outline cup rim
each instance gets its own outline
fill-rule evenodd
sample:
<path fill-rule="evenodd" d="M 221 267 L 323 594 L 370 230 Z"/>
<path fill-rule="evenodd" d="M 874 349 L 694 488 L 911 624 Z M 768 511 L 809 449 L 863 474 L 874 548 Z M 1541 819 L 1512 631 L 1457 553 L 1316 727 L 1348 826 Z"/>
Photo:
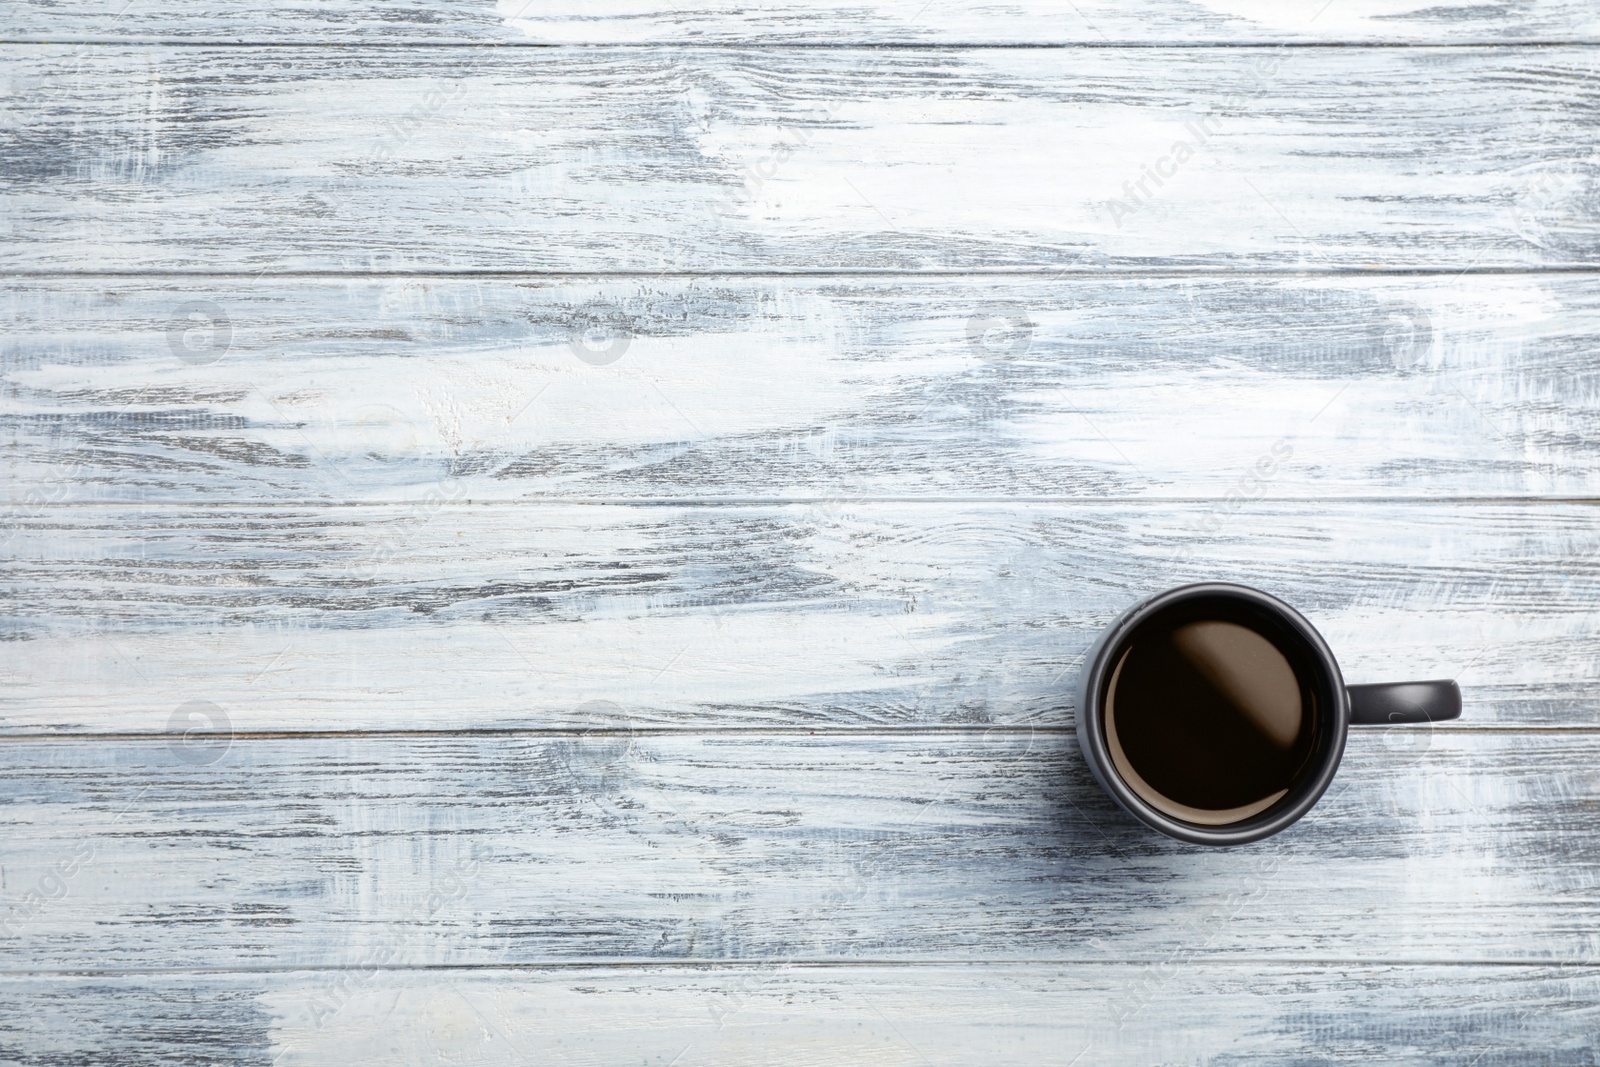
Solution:
<path fill-rule="evenodd" d="M 1194 844 L 1224 846 L 1245 844 L 1276 834 L 1300 819 L 1322 798 L 1342 761 L 1348 729 L 1348 697 L 1336 659 L 1318 631 L 1295 608 L 1256 588 L 1228 582 L 1203 582 L 1175 587 L 1140 601 L 1127 610 L 1103 631 L 1093 648 L 1080 683 L 1077 734 L 1095 778 L 1123 808 L 1150 827 L 1176 839 Z M 1205 597 L 1234 599 L 1273 613 L 1308 644 L 1323 671 L 1329 692 L 1324 694 L 1330 709 L 1327 742 L 1321 746 L 1318 766 L 1297 784 L 1290 796 L 1257 816 L 1221 826 L 1204 826 L 1176 819 L 1147 803 L 1125 783 L 1115 769 L 1105 737 L 1102 694 L 1110 664 L 1126 636 L 1151 615 L 1174 604 Z"/>

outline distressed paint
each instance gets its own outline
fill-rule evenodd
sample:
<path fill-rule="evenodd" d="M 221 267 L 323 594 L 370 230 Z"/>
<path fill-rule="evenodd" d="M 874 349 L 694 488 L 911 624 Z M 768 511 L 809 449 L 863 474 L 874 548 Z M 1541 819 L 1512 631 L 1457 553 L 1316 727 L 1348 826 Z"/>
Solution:
<path fill-rule="evenodd" d="M 1416 277 L 1178 277 L 519 280 L 505 278 L 10 280 L 0 298 L 0 422 L 11 479 L 0 491 L 13 514 L 38 504 L 92 501 L 257 502 L 569 498 L 997 497 L 1220 496 L 1239 491 L 1283 497 L 1583 496 L 1600 491 L 1600 367 L 1592 350 L 1600 319 L 1597 275 L 1516 274 Z"/>
<path fill-rule="evenodd" d="M 435 0 L 264 5 L 238 0 L 122 6 L 115 3 L 63 5 L 41 0 L 19 0 L 9 14 L 7 34 L 11 39 L 82 40 L 160 39 L 273 45 L 286 42 L 438 44 L 445 41 L 500 44 L 788 42 L 838 45 L 922 42 L 940 44 L 1173 43 L 1224 44 L 1253 41 L 1428 43 L 1600 39 L 1600 20 L 1592 5 L 1574 0 L 1532 0 L 1514 5 L 1485 5 L 1472 0 L 1309 0 L 1287 3 L 1264 0 L 1139 0 L 1119 3 L 1114 0 L 1014 0 L 1001 4 L 967 5 L 929 3 L 924 0 L 809 0 L 803 3 L 759 3 L 707 0 L 660 5 L 629 0 L 597 0 L 565 4 L 512 0 L 466 5 Z"/>
<path fill-rule="evenodd" d="M 608 701 L 650 726 L 854 726 L 1019 723 L 1071 726 L 1071 689 L 1081 657 L 1098 631 L 1134 600 L 1185 581 L 1230 579 L 1265 588 L 1301 608 L 1328 637 L 1351 682 L 1456 676 L 1467 689 L 1467 718 L 1481 724 L 1594 725 L 1600 530 L 1593 504 L 1374 502 L 899 503 L 826 500 L 781 505 L 611 504 L 44 508 L 20 521 L 2 577 L 8 641 L 0 642 L 0 731 L 160 730 L 185 700 L 212 700 L 242 730 L 584 726 L 591 701 Z"/>
<path fill-rule="evenodd" d="M 1589 48 L 1019 49 L 583 49 L 86 47 L 0 46 L 14 98 L 29 103 L 3 146 L 0 192 L 11 226 L 0 269 L 27 272 L 173 271 L 230 272 L 487 270 L 520 272 L 1072 270 L 1249 268 L 1282 270 L 1547 268 L 1600 265 L 1600 159 L 1595 152 L 1597 57 Z"/>
<path fill-rule="evenodd" d="M 1088 775 L 1070 732 L 1056 731 L 685 736 L 619 732 L 537 736 L 241 738 L 211 748 L 166 738 L 5 741 L 6 894 L 46 887 L 36 908 L 7 912 L 10 970 L 345 967 L 711 960 L 1073 961 L 1106 965 L 1184 958 L 1340 963 L 1517 962 L 1593 964 L 1600 947 L 1600 839 L 1590 813 L 1600 798 L 1600 734 L 1483 732 L 1441 726 L 1353 732 L 1338 780 L 1316 809 L 1293 829 L 1249 849 L 1204 849 L 1165 840 L 1119 812 Z"/>
<path fill-rule="evenodd" d="M 1594 275 L 1597 244 L 1593 5 L 1399 2 L 1132 4 L 697 6 L 400 5 L 63 7 L 29 1 L 8 12 L 7 38 L 108 42 L 0 47 L 10 110 L 0 146 L 5 557 L 0 679 L 0 1059 L 28 1063 L 590 1063 L 1205 1062 L 1594 1063 L 1597 1052 L 1596 808 Z M 1469 700 L 1462 725 L 1357 732 L 1334 792 L 1293 832 L 1246 849 L 1198 853 L 1132 826 L 1088 781 L 1070 736 L 1073 662 L 1098 627 L 1136 596 L 1190 576 L 1244 579 L 1291 598 L 1327 632 L 1351 679 L 1459 675 Z M 1508 48 L 1125 48 L 1104 45 L 1489 44 Z M 669 45 L 493 51 L 448 43 Z"/>
<path fill-rule="evenodd" d="M 1529 1063 L 1579 1067 L 1595 1062 L 1600 977 L 1594 968 L 1168 963 L 1114 967 L 966 966 L 683 966 L 372 972 L 330 1006 L 331 974 L 305 971 L 240 974 L 0 977 L 0 1015 L 41 1021 L 38 1032 L 0 1029 L 0 1055 L 22 1062 L 126 1060 L 135 1051 L 143 1062 L 336 1065 L 440 1062 L 491 1065 L 557 1062 L 576 1065 L 769 1064 L 775 1049 L 812 1064 L 1068 1064 L 1232 1063 L 1401 1064 L 1496 1067 Z"/>

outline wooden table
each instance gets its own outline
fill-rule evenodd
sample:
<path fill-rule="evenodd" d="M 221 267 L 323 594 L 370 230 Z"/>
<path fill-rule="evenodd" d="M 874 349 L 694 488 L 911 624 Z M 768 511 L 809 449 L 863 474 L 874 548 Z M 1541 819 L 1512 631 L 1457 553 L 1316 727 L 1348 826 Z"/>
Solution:
<path fill-rule="evenodd" d="M 65 5 L 16 0 L 0 48 L 6 559 L 0 702 L 0 1061 L 29 1064 L 1042 1064 L 1266 1063 L 1593 1064 L 1600 1055 L 1600 522 L 1600 9 L 1591 2 L 1423 5 L 1384 0 L 943 3 L 939 0 L 406 3 Z M 1456 676 L 1467 694 L 1462 723 L 1357 732 L 1333 791 L 1290 833 L 1240 850 L 1196 850 L 1142 831 L 1096 790 L 1072 740 L 1072 682 L 1095 631 L 1141 595 L 1206 577 L 1256 584 L 1300 606 L 1331 641 L 1351 682 Z"/>

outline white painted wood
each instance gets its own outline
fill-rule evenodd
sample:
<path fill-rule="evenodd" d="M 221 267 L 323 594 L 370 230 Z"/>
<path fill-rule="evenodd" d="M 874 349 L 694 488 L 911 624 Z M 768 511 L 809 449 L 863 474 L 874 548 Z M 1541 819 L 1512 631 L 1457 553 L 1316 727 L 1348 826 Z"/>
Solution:
<path fill-rule="evenodd" d="M 6 434 L 5 522 L 46 502 L 406 500 L 437 492 L 480 500 L 565 497 L 1226 496 L 1267 456 L 1272 476 L 1245 488 L 1276 497 L 1600 495 L 1600 279 L 1590 273 L 1408 277 L 1179 277 L 515 280 L 495 278 L 103 279 L 11 280 L 0 300 L 0 426 Z"/>
<path fill-rule="evenodd" d="M 610 1065 L 620 1063 L 761 1065 L 782 1058 L 812 1064 L 1069 1064 L 1208 1063 L 1427 1064 L 1466 1067 L 1534 1062 L 1577 1065 L 1593 1061 L 1600 985 L 1594 968 L 1215 964 L 1179 959 L 1160 964 L 1107 967 L 665 967 L 370 972 L 348 979 L 326 973 L 0 977 L 0 1011 L 19 1023 L 0 1031 L 0 1053 L 19 1062 L 111 1062 L 136 1050 L 148 1062 L 277 1063 L 283 1067 L 410 1063 Z"/>
<path fill-rule="evenodd" d="M 1088 775 L 1071 734 L 979 731 L 937 735 L 634 735 L 272 739 L 172 746 L 165 740 L 8 740 L 4 798 L 9 970 L 268 968 L 535 964 L 556 961 L 793 960 L 1023 961 L 1096 964 L 1206 959 L 1330 964 L 1515 962 L 1593 963 L 1600 948 L 1600 839 L 1590 812 L 1600 798 L 1600 734 L 1476 732 L 1441 726 L 1353 731 L 1339 778 L 1319 806 L 1296 828 L 1249 849 L 1204 849 L 1163 839 L 1119 812 Z"/>
<path fill-rule="evenodd" d="M 1577 46 L 1528 49 L 721 49 L 687 48 L 525 50 L 6 46 L 0 53 L 18 107 L 0 185 L 9 222 L 0 268 L 11 271 L 200 270 L 783 271 L 1218 268 L 1326 269 L 1567 267 L 1600 265 L 1594 98 L 1600 53 Z"/>
<path fill-rule="evenodd" d="M 1547 0 L 1504 8 L 1356 0 L 1324 6 L 1035 4 L 622 7 L 372 5 L 53 7 L 28 0 L 6 16 L 6 45 L 0 158 L 4 595 L 0 631 L 0 1060 L 28 1063 L 1211 1062 L 1593 1063 L 1597 1044 L 1597 770 L 1594 273 L 1600 262 L 1600 161 L 1594 141 L 1595 7 Z M 1251 581 L 1298 603 L 1326 633 L 1353 680 L 1458 675 L 1468 690 L 1464 724 L 1357 732 L 1334 792 L 1292 832 L 1242 850 L 1195 851 L 1121 817 L 1087 777 L 1069 731 L 1075 663 L 1099 626 L 1140 594 L 1203 576 Z M 1493 48 L 1099 47 L 1108 44 L 1477 43 L 1546 42 Z M 449 43 L 647 45 L 643 47 L 477 49 Z"/>
<path fill-rule="evenodd" d="M 1600 532 L 1594 505 L 1341 502 L 967 504 L 824 501 L 783 505 L 428 505 L 361 507 L 50 507 L 25 519 L 11 544 L 3 585 L 8 640 L 0 643 L 0 731 L 160 731 L 187 700 L 213 701 L 241 731 L 590 726 L 600 713 L 652 726 L 835 726 L 1024 723 L 1069 727 L 1077 664 L 1097 632 L 1136 599 L 1186 581 L 1232 579 L 1267 589 L 1303 610 L 1330 640 L 1350 683 L 1455 676 L 1467 689 L 1466 718 L 1478 724 L 1600 725 L 1595 695 Z"/>
<path fill-rule="evenodd" d="M 926 0 L 808 0 L 796 3 L 671 0 L 660 3 L 608 0 L 564 4 L 518 0 L 464 4 L 432 0 L 381 3 L 374 0 L 265 5 L 234 0 L 143 5 L 111 0 L 64 5 L 41 0 L 19 0 L 8 14 L 9 39 L 78 40 L 160 39 L 264 43 L 438 43 L 450 41 L 514 44 L 684 42 L 793 42 L 802 44 L 961 43 L 1227 43 L 1245 41 L 1479 42 L 1497 44 L 1523 40 L 1600 39 L 1600 19 L 1593 5 L 1572 0 L 1532 0 L 1512 6 L 1483 5 L 1467 0 L 1292 0 L 1206 0 L 1200 3 L 1151 0 L 1117 3 L 1110 0 L 1017 0 L 979 5 L 931 3 Z"/>

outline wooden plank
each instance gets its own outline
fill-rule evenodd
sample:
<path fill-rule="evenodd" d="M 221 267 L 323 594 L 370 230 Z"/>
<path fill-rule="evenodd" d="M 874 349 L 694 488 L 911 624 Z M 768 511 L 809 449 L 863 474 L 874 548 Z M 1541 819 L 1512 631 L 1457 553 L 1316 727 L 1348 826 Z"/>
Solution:
<path fill-rule="evenodd" d="M 275 1063 L 280 1066 L 441 1062 L 479 1065 L 665 1063 L 768 1064 L 779 1054 L 811 1064 L 970 1063 L 1036 1065 L 1042 1062 L 1146 1065 L 1152 1063 L 1388 1063 L 1496 1067 L 1531 1062 L 1575 1066 L 1593 1062 L 1600 986 L 1594 968 L 1229 965 L 1207 963 L 1120 967 L 814 967 L 407 971 L 0 978 L 0 1006 L 13 1025 L 0 1027 L 0 1055 L 17 1062 Z"/>
<path fill-rule="evenodd" d="M 1176 958 L 1295 963 L 1593 963 L 1600 948 L 1600 836 L 1591 813 L 1600 801 L 1600 733 L 1478 732 L 1442 726 L 1354 732 L 1336 786 L 1301 826 L 1248 850 L 1201 850 L 1159 837 L 1118 812 L 1089 777 L 1070 734 L 980 731 L 933 735 L 638 735 L 235 739 L 226 748 L 152 740 L 15 740 L 3 742 L 8 946 L 15 970 L 521 965 L 565 961 L 824 960 L 1159 962 Z"/>
<path fill-rule="evenodd" d="M 439 0 L 369 1 L 266 6 L 235 0 L 154 5 L 96 4 L 59 5 L 44 0 L 18 0 L 6 30 L 10 40 L 171 40 L 265 43 L 438 43 L 445 42 L 556 44 L 793 42 L 803 44 L 964 43 L 1009 44 L 1087 43 L 1206 44 L 1267 41 L 1425 43 L 1600 39 L 1600 19 L 1592 5 L 1571 0 L 1530 0 L 1514 7 L 1398 0 L 1280 3 L 1216 0 L 1198 6 L 1169 0 L 1076 0 L 1067 6 L 1048 0 L 1013 0 L 1001 5 L 939 5 L 920 0 L 808 0 L 804 3 L 756 3 L 708 0 L 654 4 L 537 3 L 521 0 L 464 6 Z"/>
<path fill-rule="evenodd" d="M 1467 718 L 1478 723 L 1597 725 L 1594 605 L 1600 597 L 1600 529 L 1594 505 L 1393 503 L 896 504 L 828 501 L 778 506 L 439 505 L 289 508 L 45 508 L 20 524 L 3 577 L 7 640 L 0 643 L 0 730 L 157 731 L 188 700 L 212 701 L 240 731 L 590 727 L 596 707 L 648 727 L 989 724 L 1069 725 L 1078 660 L 1099 630 L 1134 600 L 1185 581 L 1232 579 L 1267 589 L 1303 609 L 1331 642 L 1350 682 L 1457 676 L 1467 688 Z"/>
<path fill-rule="evenodd" d="M 1600 279 L 1590 273 L 1412 277 L 680 278 L 614 280 L 203 278 L 11 280 L 0 303 L 0 428 L 9 475 L 0 492 L 14 513 L 52 502 L 115 501 L 414 500 L 436 492 L 478 500 L 590 497 L 1224 496 L 1241 488 L 1274 496 L 1600 496 L 1600 369 L 1591 350 L 1600 329 Z M 1261 456 L 1274 470 L 1264 486 L 1250 480 Z"/>
<path fill-rule="evenodd" d="M 856 271 L 1264 268 L 1286 270 L 1600 266 L 1595 85 L 1600 53 L 1580 46 L 1530 49 L 1204 48 L 924 50 L 650 48 L 521 50 L 10 46 L 0 49 L 16 105 L 1 189 L 10 226 L 0 262 L 5 271 Z"/>

